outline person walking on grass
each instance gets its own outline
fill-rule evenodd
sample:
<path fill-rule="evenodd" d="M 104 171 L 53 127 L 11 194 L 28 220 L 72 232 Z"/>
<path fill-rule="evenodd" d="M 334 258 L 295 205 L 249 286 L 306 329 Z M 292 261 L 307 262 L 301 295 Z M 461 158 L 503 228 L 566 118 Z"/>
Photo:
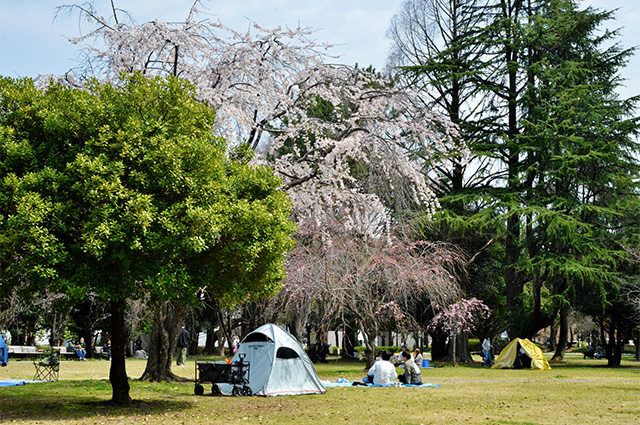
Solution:
<path fill-rule="evenodd" d="M 187 356 L 188 347 L 190 339 L 190 334 L 186 329 L 184 324 L 183 324 L 179 335 L 177 344 L 178 348 L 178 352 L 177 365 L 180 366 L 184 366 L 186 362 Z"/>

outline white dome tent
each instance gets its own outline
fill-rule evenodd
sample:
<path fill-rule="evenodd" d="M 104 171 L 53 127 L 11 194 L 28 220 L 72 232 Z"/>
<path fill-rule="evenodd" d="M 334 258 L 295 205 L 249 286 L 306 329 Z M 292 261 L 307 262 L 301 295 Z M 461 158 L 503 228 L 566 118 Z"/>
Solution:
<path fill-rule="evenodd" d="M 266 324 L 249 333 L 240 344 L 237 351 L 233 357 L 232 362 L 240 361 L 240 356 L 244 355 L 243 361 L 250 364 L 248 385 L 254 395 L 268 396 L 314 394 L 326 393 L 326 390 L 318 378 L 315 368 L 299 342 L 289 332 L 274 324 Z M 223 395 L 232 395 L 233 385 L 220 383 L 219 388 Z"/>

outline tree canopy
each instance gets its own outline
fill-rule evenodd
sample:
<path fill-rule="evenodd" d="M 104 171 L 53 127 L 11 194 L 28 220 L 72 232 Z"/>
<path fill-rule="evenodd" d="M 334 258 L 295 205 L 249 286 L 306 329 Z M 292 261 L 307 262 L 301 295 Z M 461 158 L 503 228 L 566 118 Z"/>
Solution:
<path fill-rule="evenodd" d="M 448 183 L 441 185 L 442 204 L 447 210 L 439 224 L 447 240 L 462 241 L 463 247 L 482 246 L 488 239 L 500 245 L 501 274 L 505 289 L 509 336 L 530 336 L 553 323 L 559 312 L 562 322 L 574 300 L 575 291 L 588 291 L 598 300 L 601 311 L 613 307 L 620 283 L 630 279 L 620 260 L 628 255 L 621 247 L 638 237 L 637 209 L 639 200 L 638 119 L 635 115 L 638 98 L 620 99 L 616 91 L 622 83 L 619 74 L 633 52 L 615 43 L 617 32 L 600 30 L 605 22 L 613 17 L 613 12 L 579 8 L 574 0 L 451 0 L 407 0 L 392 25 L 391 35 L 395 46 L 391 60 L 402 83 L 419 86 L 431 105 L 447 111 L 460 124 L 461 136 L 471 149 L 471 160 L 456 176 L 440 172 Z"/>
<path fill-rule="evenodd" d="M 284 255 L 292 246 L 295 226 L 290 220 L 290 202 L 280 188 L 282 184 L 269 168 L 252 166 L 229 159 L 225 141 L 212 135 L 215 110 L 195 98 L 193 86 L 174 77 L 148 79 L 136 74 L 122 77 L 117 84 L 90 82 L 85 89 L 75 89 L 52 83 L 44 93 L 35 88 L 31 80 L 0 80 L 0 174 L 1 231 L 0 246 L 3 285 L 31 291 L 53 289 L 79 300 L 93 292 L 111 303 L 113 359 L 111 380 L 114 387 L 114 402 L 129 402 L 124 362 L 124 335 L 117 323 L 123 320 L 125 300 L 148 294 L 154 299 L 192 300 L 199 288 L 229 301 L 240 301 L 252 296 L 273 293 L 284 276 Z"/>

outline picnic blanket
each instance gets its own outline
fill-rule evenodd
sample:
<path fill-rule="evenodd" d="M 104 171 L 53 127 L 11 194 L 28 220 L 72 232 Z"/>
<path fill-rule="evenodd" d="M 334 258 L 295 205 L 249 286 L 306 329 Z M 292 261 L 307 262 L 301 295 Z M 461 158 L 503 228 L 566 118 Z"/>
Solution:
<path fill-rule="evenodd" d="M 44 382 L 44 381 L 25 380 L 11 379 L 7 379 L 5 380 L 0 380 L 0 387 L 18 386 L 28 384 L 26 383 L 31 383 Z"/>
<path fill-rule="evenodd" d="M 373 385 L 369 384 L 365 386 L 366 385 L 358 385 L 359 388 L 389 387 L 409 387 L 420 388 L 424 387 L 427 388 L 432 387 L 439 388 L 440 385 L 428 383 L 424 383 L 421 385 L 405 384 L 397 383 L 393 383 L 388 385 Z M 342 379 L 338 379 L 336 382 L 328 381 L 321 381 L 323 385 L 327 388 L 338 387 L 354 387 L 353 382 Z"/>

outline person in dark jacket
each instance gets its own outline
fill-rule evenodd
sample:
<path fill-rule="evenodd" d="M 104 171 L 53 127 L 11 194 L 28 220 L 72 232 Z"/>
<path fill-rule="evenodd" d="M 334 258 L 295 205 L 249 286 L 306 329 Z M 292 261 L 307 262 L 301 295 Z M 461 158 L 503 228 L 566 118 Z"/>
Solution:
<path fill-rule="evenodd" d="M 190 334 L 186 329 L 183 323 L 178 339 L 178 344 L 177 342 L 178 349 L 177 366 L 184 366 L 187 358 L 187 352 L 190 339 Z"/>

